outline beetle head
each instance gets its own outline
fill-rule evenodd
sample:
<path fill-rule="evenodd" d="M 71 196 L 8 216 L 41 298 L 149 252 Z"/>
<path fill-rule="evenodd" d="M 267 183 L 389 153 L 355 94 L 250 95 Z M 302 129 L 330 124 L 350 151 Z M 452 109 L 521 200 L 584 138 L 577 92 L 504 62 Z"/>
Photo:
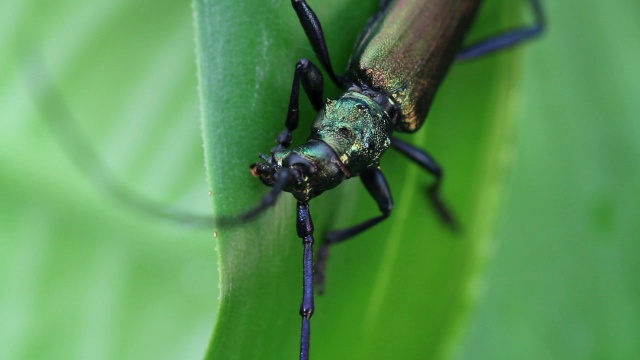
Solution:
<path fill-rule="evenodd" d="M 255 163 L 250 166 L 251 173 L 260 179 L 267 186 L 274 187 L 278 182 L 282 183 L 282 190 L 292 193 L 298 198 L 305 198 L 303 194 L 307 193 L 309 186 L 308 180 L 316 171 L 315 167 L 303 156 L 294 151 L 283 150 L 273 153 L 271 157 L 263 155 L 260 157 L 265 161 Z M 282 179 L 284 175 L 287 179 Z"/>
<path fill-rule="evenodd" d="M 282 190 L 292 193 L 299 201 L 307 201 L 323 192 L 336 186 L 347 177 L 348 173 L 331 148 L 323 141 L 311 140 L 306 143 L 293 148 L 273 152 L 270 157 L 261 154 L 263 162 L 253 163 L 250 168 L 253 175 L 259 178 L 265 185 L 273 187 L 280 181 L 284 181 L 281 175 L 286 172 L 287 178 Z"/>

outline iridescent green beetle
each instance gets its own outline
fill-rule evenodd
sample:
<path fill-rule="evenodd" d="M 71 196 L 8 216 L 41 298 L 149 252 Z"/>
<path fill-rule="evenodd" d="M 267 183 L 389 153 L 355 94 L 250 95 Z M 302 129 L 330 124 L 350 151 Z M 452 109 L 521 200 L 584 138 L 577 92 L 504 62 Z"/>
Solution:
<path fill-rule="evenodd" d="M 343 76 L 336 75 L 332 68 L 320 22 L 305 0 L 292 0 L 292 4 L 317 57 L 330 77 L 345 93 L 336 100 L 323 101 L 323 75 L 308 59 L 301 59 L 296 65 L 285 129 L 277 138 L 278 145 L 271 150 L 270 156 L 261 155 L 263 161 L 251 165 L 251 172 L 272 189 L 257 207 L 233 219 L 219 219 L 218 223 L 247 221 L 273 205 L 281 191 L 291 192 L 297 200 L 297 231 L 304 244 L 303 265 L 303 296 L 300 312 L 302 319 L 300 359 L 309 359 L 310 319 L 314 310 L 314 283 L 323 286 L 323 275 L 329 247 L 363 232 L 388 217 L 393 207 L 393 201 L 385 178 L 378 166 L 381 156 L 391 146 L 436 177 L 430 189 L 431 200 L 443 220 L 451 226 L 456 225 L 439 194 L 443 171 L 435 160 L 426 152 L 392 136 L 394 132 L 416 132 L 424 122 L 435 94 L 453 62 L 457 59 L 475 58 L 535 37 L 543 31 L 544 21 L 540 0 L 529 0 L 536 18 L 533 25 L 510 30 L 466 47 L 463 42 L 480 6 L 481 0 L 382 0 L 379 12 L 371 18 L 357 41 L 346 72 Z M 328 233 L 319 251 L 314 277 L 313 246 L 313 227 L 308 202 L 323 192 L 337 186 L 344 180 L 359 175 L 364 185 L 377 203 L 382 214 L 352 227 Z M 318 114 L 310 135 L 304 144 L 290 148 L 292 133 L 298 125 L 298 103 L 301 83 Z"/>

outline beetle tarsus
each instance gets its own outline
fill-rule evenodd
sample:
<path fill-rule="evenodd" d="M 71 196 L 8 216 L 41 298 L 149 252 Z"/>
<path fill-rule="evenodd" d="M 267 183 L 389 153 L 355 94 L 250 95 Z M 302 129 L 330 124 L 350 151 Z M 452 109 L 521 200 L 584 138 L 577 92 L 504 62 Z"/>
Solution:
<path fill-rule="evenodd" d="M 454 232 L 458 232 L 459 228 L 459 225 L 456 218 L 453 213 L 446 204 L 440 195 L 440 182 L 436 181 L 433 185 L 429 186 L 427 190 L 430 200 L 440 219 L 448 228 Z"/>
<path fill-rule="evenodd" d="M 310 336 L 310 319 L 315 309 L 314 302 L 313 254 L 314 239 L 313 234 L 314 229 L 309 208 L 309 203 L 300 201 L 297 204 L 297 231 L 298 235 L 302 240 L 304 248 L 303 257 L 303 296 L 300 310 L 300 314 L 302 318 L 302 323 L 300 349 L 300 360 L 306 360 L 309 358 Z"/>

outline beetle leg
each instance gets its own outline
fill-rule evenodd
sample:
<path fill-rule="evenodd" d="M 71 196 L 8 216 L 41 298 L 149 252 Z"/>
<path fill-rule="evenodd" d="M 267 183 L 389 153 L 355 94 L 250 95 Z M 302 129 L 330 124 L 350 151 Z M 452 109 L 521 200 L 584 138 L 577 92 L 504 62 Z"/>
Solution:
<path fill-rule="evenodd" d="M 428 193 L 432 203 L 443 222 L 444 222 L 454 230 L 457 228 L 457 223 L 454 216 L 440 196 L 440 189 L 443 177 L 443 170 L 440 165 L 436 162 L 432 156 L 425 151 L 410 144 L 393 137 L 391 143 L 394 148 L 426 170 L 436 178 L 436 181 L 428 189 Z"/>
<path fill-rule="evenodd" d="M 543 32 L 545 25 L 545 18 L 540 0 L 529 0 L 533 11 L 535 20 L 533 25 L 513 29 L 486 39 L 481 40 L 465 47 L 457 54 L 457 60 L 466 60 L 476 58 L 506 48 L 510 47 L 527 40 L 534 38 Z"/>
<path fill-rule="evenodd" d="M 308 203 L 304 202 L 298 202 L 297 207 L 297 230 L 298 236 L 302 239 L 304 248 L 303 259 L 303 296 L 300 311 L 302 318 L 301 340 L 300 349 L 300 360 L 308 360 L 309 356 L 310 334 L 310 319 L 314 311 L 314 293 L 313 288 L 314 284 L 313 277 L 313 246 L 314 242 L 313 233 L 313 226 Z"/>
<path fill-rule="evenodd" d="M 319 250 L 315 271 L 315 282 L 318 286 L 318 293 L 323 293 L 324 287 L 326 263 L 329 255 L 329 248 L 330 246 L 353 237 L 377 224 L 389 216 L 394 205 L 391 193 L 387 182 L 381 170 L 376 168 L 361 172 L 360 178 L 368 191 L 377 203 L 382 214 L 359 224 L 345 229 L 332 231 L 327 234 L 323 243 Z"/>
<path fill-rule="evenodd" d="M 292 0 L 292 5 L 305 32 L 308 39 L 311 44 L 314 51 L 320 62 L 328 73 L 331 78 L 337 86 L 342 87 L 342 79 L 336 75 L 332 67 L 323 31 L 319 20 L 314 12 L 305 0 Z"/>
<path fill-rule="evenodd" d="M 385 9 L 391 2 L 391 0 L 380 0 L 380 4 L 379 7 L 381 11 Z"/>
<path fill-rule="evenodd" d="M 281 151 L 289 146 L 292 140 L 292 132 L 297 128 L 299 121 L 299 99 L 300 85 L 301 83 L 315 110 L 319 111 L 324 104 L 323 99 L 323 88 L 324 86 L 322 74 L 318 68 L 307 59 L 303 58 L 298 61 L 296 65 L 287 115 L 285 122 L 285 128 L 279 135 L 276 140 L 278 145 L 272 149 L 272 153 L 277 151 Z"/>

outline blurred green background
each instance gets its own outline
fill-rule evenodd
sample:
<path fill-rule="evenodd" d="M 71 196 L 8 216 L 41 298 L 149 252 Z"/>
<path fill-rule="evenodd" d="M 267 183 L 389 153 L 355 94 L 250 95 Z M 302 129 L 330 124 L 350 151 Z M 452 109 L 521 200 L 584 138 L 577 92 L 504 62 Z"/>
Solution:
<path fill-rule="evenodd" d="M 204 167 L 194 46 L 194 19 L 189 1 L 136 1 L 85 2 L 57 0 L 48 2 L 8 1 L 0 3 L 0 284 L 0 359 L 187 359 L 204 357 L 213 328 L 217 330 L 213 343 L 227 348 L 209 351 L 209 356 L 254 347 L 266 358 L 294 358 L 289 349 L 298 342 L 299 242 L 291 235 L 292 200 L 282 201 L 272 216 L 224 238 L 235 257 L 224 260 L 246 271 L 233 273 L 255 279 L 247 285 L 250 304 L 224 307 L 218 324 L 217 242 L 211 232 L 156 218 L 116 198 L 101 185 L 89 151 L 79 148 L 64 125 L 73 120 L 115 177 L 129 189 L 171 207 L 204 214 L 211 213 Z M 514 54 L 481 63 L 457 66 L 441 102 L 487 118 L 489 109 L 510 108 L 490 126 L 508 128 L 508 146 L 493 149 L 510 164 L 509 177 L 478 188 L 475 198 L 482 199 L 488 191 L 492 203 L 503 200 L 497 211 L 456 207 L 463 217 L 496 225 L 483 231 L 481 242 L 458 242 L 430 217 L 423 223 L 444 239 L 416 235 L 425 249 L 399 248 L 402 253 L 468 249 L 473 266 L 464 273 L 456 294 L 451 324 L 426 335 L 430 355 L 395 347 L 395 358 L 455 357 L 468 359 L 557 358 L 632 359 L 640 356 L 640 251 L 637 241 L 640 230 L 640 141 L 640 71 L 636 63 L 640 55 L 640 4 L 635 0 L 545 2 L 550 25 L 544 38 Z M 287 1 L 258 6 L 221 0 L 211 4 L 195 1 L 201 54 L 218 49 L 203 41 L 203 31 L 224 40 L 228 50 L 219 57 L 237 61 L 234 46 L 255 53 L 249 72 L 257 90 L 243 100 L 230 97 L 242 83 L 224 82 L 230 93 L 205 93 L 204 115 L 224 101 L 238 108 L 254 109 L 257 94 L 285 99 L 295 59 L 311 55 Z M 328 335 L 335 329 L 357 336 L 366 325 L 339 321 L 357 312 L 368 287 L 348 288 L 349 281 L 366 282 L 377 268 L 368 266 L 387 252 L 389 226 L 378 231 L 379 239 L 358 241 L 333 252 L 334 277 L 314 319 L 313 355 L 336 358 L 367 345 Z M 242 134 L 249 157 L 228 159 L 208 164 L 249 186 L 216 205 L 220 211 L 237 211 L 265 189 L 246 175 L 246 167 L 257 151 L 265 151 L 280 128 L 285 100 L 248 117 L 222 119 L 252 131 Z M 473 158 L 455 151 L 467 138 L 475 120 L 435 117 L 428 128 L 435 154 L 451 172 L 445 191 L 455 205 L 467 204 L 456 184 L 474 183 L 459 165 Z M 341 67 L 360 25 L 377 5 L 338 0 L 322 5 L 311 2 L 326 26 L 330 48 L 338 47 L 336 67 Z M 224 31 L 243 22 L 261 25 L 267 9 L 273 9 L 275 32 L 285 34 L 282 54 L 264 53 L 271 38 Z M 326 210 L 348 192 L 362 192 L 356 183 L 318 203 L 318 234 L 333 223 Z M 406 263 L 407 271 L 423 271 L 431 282 L 450 276 L 443 270 L 459 263 L 419 263 Z M 492 10 L 508 2 L 489 0 L 479 27 L 491 30 Z M 228 135 L 225 145 L 209 144 L 220 160 L 237 145 Z M 238 316 L 246 306 L 263 311 L 272 322 Z M 263 235 L 261 229 L 282 240 L 243 248 Z M 379 317 L 407 318 L 407 308 L 395 308 Z M 224 341 L 223 336 L 247 327 L 249 337 Z M 455 103 L 469 76 L 475 87 L 460 96 L 472 102 Z M 243 232 L 254 235 L 235 248 L 230 240 Z M 247 67 L 212 63 L 231 74 Z M 451 133 L 436 124 L 468 124 Z M 426 180 L 414 170 L 411 187 Z M 502 99 L 501 84 L 508 76 L 508 96 Z M 403 212 L 397 194 L 397 218 L 411 217 Z M 219 80 L 205 71 L 203 83 Z M 371 202 L 357 200 L 356 205 L 371 209 Z M 431 213 L 415 204 L 405 209 Z M 359 212 L 346 203 L 341 212 Z M 420 326 L 403 328 L 413 336 Z M 465 323 L 468 305 L 476 308 Z M 235 7 L 247 18 L 226 11 Z M 290 275 L 269 278 L 272 271 Z M 372 259 L 363 264 L 356 254 Z M 272 268 L 260 269 L 265 259 Z M 239 293 L 225 288 L 222 295 Z M 401 176 L 394 189 L 403 188 Z M 283 62 L 281 72 L 272 63 Z M 59 103 L 63 98 L 68 118 Z"/>
<path fill-rule="evenodd" d="M 114 198 L 113 193 L 105 190 L 102 169 L 93 165 L 90 149 L 82 148 L 71 126 L 75 124 L 107 165 L 110 175 L 124 182 L 126 188 L 175 207 L 205 214 L 212 213 L 204 174 L 191 9 L 188 1 L 3 1 L 0 5 L 0 155 L 1 172 L 0 209 L 0 359 L 195 359 L 203 357 L 217 312 L 217 267 L 212 230 L 197 230 L 156 218 Z"/>

